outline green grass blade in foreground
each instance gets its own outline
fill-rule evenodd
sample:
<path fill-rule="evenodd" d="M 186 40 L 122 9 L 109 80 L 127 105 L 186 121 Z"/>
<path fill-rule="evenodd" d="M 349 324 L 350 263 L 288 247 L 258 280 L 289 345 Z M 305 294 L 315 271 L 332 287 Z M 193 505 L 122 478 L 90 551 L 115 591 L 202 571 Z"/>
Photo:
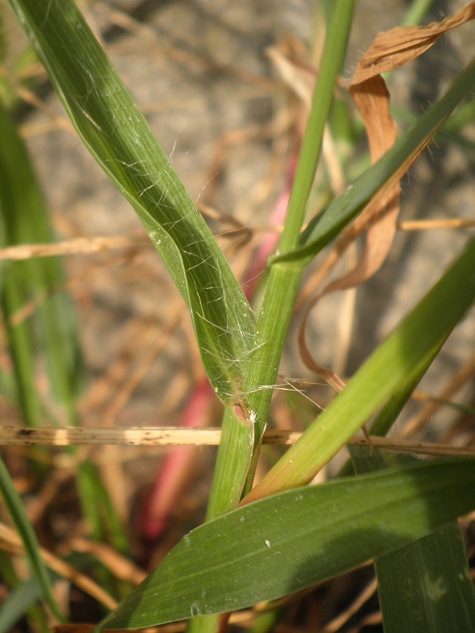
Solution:
<path fill-rule="evenodd" d="M 447 524 L 457 516 L 467 513 L 475 507 L 475 460 L 451 460 L 430 462 L 285 492 L 237 509 L 198 528 L 185 537 L 156 570 L 107 617 L 100 626 L 100 630 L 146 627 L 201 614 L 229 611 L 250 606 L 264 600 L 276 599 L 340 574 L 368 560 L 388 553 Z"/>
<path fill-rule="evenodd" d="M 469 569 L 466 550 L 459 526 L 455 523 L 384 556 L 378 558 L 375 563 L 378 580 L 378 588 L 385 633 L 464 633 L 475 630 L 475 592 Z"/>
<path fill-rule="evenodd" d="M 8 0 L 35 47 L 79 135 L 99 164 L 135 209 L 167 267 L 190 310 L 203 361 L 210 381 L 224 403 L 235 403 L 241 400 L 242 379 L 253 345 L 254 319 L 248 303 L 208 227 L 187 193 L 139 110 L 72 0 L 52 0 L 46 3 L 35 0 Z"/>
<path fill-rule="evenodd" d="M 22 502 L 12 482 L 9 474 L 2 460 L 0 460 L 0 489 L 6 507 L 22 540 L 32 571 L 41 589 L 44 598 L 54 615 L 62 623 L 64 619 L 53 595 L 49 574 L 41 558 L 39 551 L 39 545 L 36 536 L 30 523 L 25 513 Z"/>
<path fill-rule="evenodd" d="M 432 357 L 434 348 L 439 348 L 475 299 L 475 239 L 472 239 L 461 254 L 439 281 L 368 359 L 348 383 L 346 387 L 317 418 L 294 446 L 293 445 L 245 499 L 249 501 L 308 483 L 316 474 L 353 435 L 394 395 L 417 376 L 426 359 Z"/>
<path fill-rule="evenodd" d="M 376 163 L 363 174 L 343 195 L 336 199 L 323 211 L 312 219 L 300 238 L 300 246 L 286 254 L 275 256 L 274 262 L 292 261 L 304 265 L 313 259 L 353 218 L 357 216 L 379 190 L 400 179 L 407 169 L 402 167 L 407 161 L 411 162 L 429 142 L 446 119 L 461 100 L 470 93 L 475 82 L 475 59 L 458 75 L 442 98 L 417 121 L 412 127 L 399 137 L 394 146 Z"/>
<path fill-rule="evenodd" d="M 434 345 L 429 353 L 424 356 L 418 366 L 412 368 L 411 377 L 400 389 L 389 398 L 373 420 L 369 429 L 370 435 L 377 436 L 384 436 L 387 434 L 411 396 L 414 390 L 439 352 L 446 338 L 441 337 L 436 345 Z M 353 475 L 355 471 L 354 467 L 353 460 L 349 459 L 338 472 L 338 477 Z M 351 457 L 356 451 L 356 447 L 349 447 Z"/>

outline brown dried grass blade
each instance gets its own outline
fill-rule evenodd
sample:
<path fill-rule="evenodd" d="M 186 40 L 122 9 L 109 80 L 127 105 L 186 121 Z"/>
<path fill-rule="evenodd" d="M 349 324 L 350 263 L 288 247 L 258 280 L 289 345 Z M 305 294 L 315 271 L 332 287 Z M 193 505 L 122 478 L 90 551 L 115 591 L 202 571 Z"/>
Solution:
<path fill-rule="evenodd" d="M 475 18 L 475 3 L 472 2 L 456 13 L 440 22 L 421 27 L 414 26 L 398 27 L 378 34 L 373 43 L 359 61 L 350 85 L 350 92 L 363 119 L 367 134 L 372 163 L 374 163 L 391 148 L 397 137 L 397 128 L 389 109 L 389 92 L 381 74 L 395 69 L 413 60 L 430 48 L 445 32 L 462 25 Z M 388 253 L 394 237 L 399 209 L 399 184 L 395 184 L 389 191 L 385 191 L 382 196 L 377 196 L 358 219 L 353 230 L 357 232 L 370 223 L 367 229 L 365 253 L 357 267 L 337 283 L 331 285 L 331 290 L 341 289 L 360 284 L 371 276 L 380 268 Z M 407 163 L 404 173 L 411 166 Z"/>
<path fill-rule="evenodd" d="M 381 73 L 388 72 L 418 57 L 434 44 L 442 34 L 475 18 L 475 3 L 472 2 L 456 13 L 440 22 L 421 27 L 413 26 L 396 28 L 378 34 L 373 43 L 359 61 L 349 87 L 351 94 L 362 117 L 366 130 L 372 164 L 382 157 L 395 143 L 398 133 L 396 124 L 390 113 L 390 95 Z M 344 234 L 335 247 L 340 255 L 359 234 L 366 232 L 366 242 L 364 251 L 357 265 L 346 274 L 327 285 L 308 306 L 300 325 L 299 340 L 300 353 L 305 365 L 335 387 L 342 380 L 332 372 L 322 367 L 314 361 L 306 345 L 304 332 L 308 315 L 321 297 L 337 290 L 347 289 L 362 284 L 378 271 L 387 257 L 396 231 L 400 204 L 399 181 L 418 157 L 418 154 L 400 166 L 399 179 L 379 193 Z"/>

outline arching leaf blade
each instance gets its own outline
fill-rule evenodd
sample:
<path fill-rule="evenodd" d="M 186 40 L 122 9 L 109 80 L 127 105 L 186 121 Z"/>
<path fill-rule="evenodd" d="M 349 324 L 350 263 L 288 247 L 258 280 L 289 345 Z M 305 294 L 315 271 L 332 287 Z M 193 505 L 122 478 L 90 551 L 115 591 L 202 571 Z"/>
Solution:
<path fill-rule="evenodd" d="M 370 559 L 386 554 L 436 530 L 475 507 L 475 459 L 461 460 L 449 459 L 414 465 L 285 492 L 242 507 L 201 526 L 186 536 L 157 569 L 104 620 L 98 630 L 129 629 L 156 625 L 197 615 L 231 611 L 249 606 L 261 601 L 278 598 L 342 573 Z"/>
<path fill-rule="evenodd" d="M 10 4 L 34 45 L 65 108 L 82 140 L 101 167 L 135 209 L 190 310 L 203 361 L 211 382 L 220 398 L 226 403 L 239 401 L 244 367 L 248 361 L 253 342 L 254 319 L 249 305 L 214 238 L 169 162 L 134 101 L 72 0 L 52 0 L 46 3 L 29 0 L 10 0 Z"/>
<path fill-rule="evenodd" d="M 325 209 L 311 220 L 301 235 L 299 246 L 291 251 L 273 258 L 272 262 L 294 262 L 303 266 L 307 264 L 347 226 L 366 206 L 375 195 L 382 190 L 389 188 L 402 177 L 434 136 L 460 101 L 469 94 L 475 80 L 475 61 L 472 61 L 463 72 L 458 75 L 443 97 L 431 108 L 408 130 L 399 137 L 393 147 L 378 161 L 364 172 L 342 195 L 337 198 Z"/>

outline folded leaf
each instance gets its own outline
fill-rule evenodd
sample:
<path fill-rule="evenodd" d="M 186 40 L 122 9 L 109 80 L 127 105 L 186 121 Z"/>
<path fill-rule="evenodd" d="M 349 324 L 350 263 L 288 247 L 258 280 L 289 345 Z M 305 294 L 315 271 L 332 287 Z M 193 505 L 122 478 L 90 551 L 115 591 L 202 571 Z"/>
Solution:
<path fill-rule="evenodd" d="M 190 310 L 204 365 L 215 391 L 225 403 L 241 403 L 241 384 L 253 343 L 254 319 L 249 305 L 206 223 L 199 213 L 132 98 L 88 26 L 73 0 L 50 0 L 44 3 L 33 0 L 10 0 L 10 4 L 35 47 L 64 106 L 82 140 L 102 168 L 135 209 Z"/>

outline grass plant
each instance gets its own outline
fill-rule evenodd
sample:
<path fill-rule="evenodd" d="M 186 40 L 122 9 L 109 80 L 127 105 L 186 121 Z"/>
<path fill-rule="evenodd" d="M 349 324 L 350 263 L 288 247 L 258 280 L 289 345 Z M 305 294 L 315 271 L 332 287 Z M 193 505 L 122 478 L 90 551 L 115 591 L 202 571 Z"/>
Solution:
<path fill-rule="evenodd" d="M 392 633 L 407 631 L 468 631 L 475 628 L 475 595 L 457 518 L 475 510 L 475 455 L 468 450 L 464 457 L 419 460 L 407 455 L 393 457 L 367 440 L 367 447 L 351 448 L 351 459 L 330 482 L 310 484 L 361 429 L 374 436 L 386 436 L 451 332 L 465 317 L 475 298 L 475 238 L 468 239 L 456 258 L 399 323 L 347 382 L 315 364 L 302 334 L 300 350 L 307 363 L 341 391 L 259 481 L 254 482 L 283 351 L 304 274 L 325 248 L 335 260 L 361 234 L 367 235 L 363 263 L 319 294 L 362 284 L 383 264 L 396 229 L 401 179 L 448 120 L 454 109 L 469 96 L 475 81 L 475 61 L 455 76 L 442 97 L 398 136 L 389 111 L 387 90 L 381 75 L 425 50 L 441 35 L 475 18 L 474 3 L 441 23 L 421 30 L 414 27 L 392 31 L 377 51 L 370 50 L 357 69 L 350 89 L 361 111 L 369 139 L 372 163 L 338 196 L 317 173 L 324 139 L 338 120 L 354 125 L 350 111 L 335 117 L 334 104 L 353 20 L 354 3 L 347 0 L 323 3 L 326 33 L 281 235 L 268 264 L 261 302 L 252 307 L 211 231 L 74 1 L 8 0 L 25 31 L 81 141 L 136 212 L 187 307 L 206 376 L 224 411 L 218 452 L 205 523 L 184 536 L 163 562 L 133 590 L 95 560 L 91 572 L 120 603 L 90 626 L 97 631 L 139 629 L 188 619 L 188 630 L 201 633 L 224 630 L 228 613 L 266 602 L 274 617 L 254 619 L 254 630 L 272 630 L 279 612 L 277 602 L 373 560 L 378 579 L 384 631 Z M 77 405 L 84 376 L 74 317 L 67 294 L 57 292 L 64 275 L 56 259 L 4 263 L 0 269 L 3 309 L 14 374 L 3 378 L 4 393 L 18 406 L 25 426 L 41 427 L 46 418 L 60 427 L 78 425 Z M 4 142 L 0 156 L 1 237 L 3 246 L 51 242 L 53 238 L 39 188 L 21 140 L 6 111 L 0 111 Z M 111 543 L 118 558 L 129 554 L 126 531 L 95 465 L 87 462 L 77 464 L 77 487 L 92 539 Z M 8 471 L 1 462 L 0 484 L 6 507 L 23 541 L 37 587 L 57 624 L 64 620 L 36 537 Z M 39 335 L 24 321 L 16 325 L 14 315 L 28 301 L 36 301 Z M 38 363 L 47 367 L 49 398 L 42 397 L 37 387 Z M 30 626 L 45 630 L 44 621 L 30 613 Z M 420 19 L 427 4 L 418 2 L 410 10 Z M 11 594 L 11 612 L 18 606 L 18 596 Z M 315 212 L 315 200 L 327 200 Z"/>

